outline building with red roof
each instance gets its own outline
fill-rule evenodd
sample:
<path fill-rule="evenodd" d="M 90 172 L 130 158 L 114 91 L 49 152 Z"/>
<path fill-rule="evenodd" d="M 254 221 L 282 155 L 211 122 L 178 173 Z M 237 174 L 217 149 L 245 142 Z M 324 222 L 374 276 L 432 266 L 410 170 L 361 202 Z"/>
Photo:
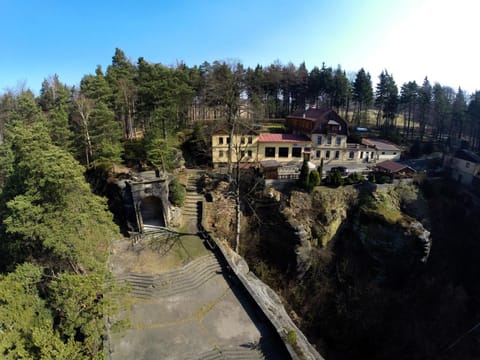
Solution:
<path fill-rule="evenodd" d="M 375 170 L 387 173 L 397 178 L 402 178 L 409 177 L 413 176 L 416 172 L 413 168 L 405 164 L 390 160 L 386 160 L 381 162 L 380 162 L 375 165 Z"/>
<path fill-rule="evenodd" d="M 247 131 L 242 134 L 234 134 L 232 141 L 228 132 L 220 130 L 212 135 L 212 158 L 214 167 L 226 165 L 229 158 L 234 162 L 247 162 L 253 164 L 260 164 L 265 161 L 272 160 L 286 168 L 293 167 L 300 167 L 304 157 L 318 167 L 323 158 L 324 164 L 340 164 L 344 165 L 349 162 L 356 163 L 363 162 L 367 163 L 379 160 L 396 158 L 400 156 L 401 150 L 395 145 L 382 140 L 367 139 L 362 144 L 354 143 L 347 143 L 347 138 L 349 134 L 348 123 L 336 112 L 330 108 L 309 108 L 286 117 L 285 122 L 288 133 L 264 133 L 251 130 Z M 232 153 L 228 155 L 231 148 Z"/>

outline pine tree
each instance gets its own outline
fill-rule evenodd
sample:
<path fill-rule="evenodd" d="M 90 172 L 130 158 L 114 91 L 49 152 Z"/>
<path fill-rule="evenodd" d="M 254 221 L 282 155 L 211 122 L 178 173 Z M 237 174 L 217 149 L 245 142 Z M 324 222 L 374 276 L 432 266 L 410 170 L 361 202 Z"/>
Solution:
<path fill-rule="evenodd" d="M 300 172 L 299 178 L 299 182 L 298 180 L 300 186 L 305 189 L 308 189 L 309 183 L 309 174 L 310 172 L 307 159 L 304 159 L 302 165 Z"/>

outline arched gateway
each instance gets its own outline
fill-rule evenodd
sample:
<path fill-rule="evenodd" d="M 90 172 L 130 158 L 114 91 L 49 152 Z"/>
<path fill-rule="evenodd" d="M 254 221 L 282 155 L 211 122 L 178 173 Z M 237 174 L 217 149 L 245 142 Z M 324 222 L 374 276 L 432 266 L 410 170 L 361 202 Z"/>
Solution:
<path fill-rule="evenodd" d="M 143 174 L 141 181 L 129 181 L 127 184 L 130 189 L 133 208 L 135 214 L 136 226 L 138 232 L 142 233 L 152 228 L 160 226 L 165 227 L 169 227 L 170 211 L 170 204 L 168 200 L 168 188 L 169 180 L 167 176 L 161 177 L 153 176 L 147 177 Z"/>
<path fill-rule="evenodd" d="M 153 227 L 157 226 L 166 227 L 163 211 L 163 206 L 162 201 L 160 198 L 153 196 L 148 196 L 141 201 L 140 207 L 140 211 L 144 227 L 149 226 Z"/>

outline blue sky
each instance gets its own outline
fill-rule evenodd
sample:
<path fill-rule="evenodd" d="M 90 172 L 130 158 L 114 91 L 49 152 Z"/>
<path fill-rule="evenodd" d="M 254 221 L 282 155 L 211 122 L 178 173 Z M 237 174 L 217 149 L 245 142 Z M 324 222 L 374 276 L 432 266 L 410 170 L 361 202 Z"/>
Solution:
<path fill-rule="evenodd" d="M 324 64 L 335 67 L 339 64 L 347 71 L 356 72 L 362 67 L 371 73 L 374 83 L 383 68 L 392 73 L 398 85 L 411 80 L 421 83 L 425 77 L 456 89 L 460 86 L 470 92 L 480 88 L 479 54 L 476 24 L 480 6 L 477 0 L 298 0 L 294 1 L 278 0 L 177 0 L 173 1 L 155 0 L 96 0 L 71 1 L 65 0 L 0 0 L 0 21 L 2 32 L 0 43 L 0 93 L 23 84 L 37 93 L 44 78 L 57 73 L 61 81 L 70 85 L 77 85 L 84 74 L 93 73 L 98 63 L 105 69 L 110 63 L 116 47 L 121 48 L 134 63 L 142 55 L 147 61 L 169 65 L 182 61 L 191 66 L 214 60 L 237 60 L 248 66 L 267 65 L 275 61 L 298 64 L 305 61 L 308 69 Z"/>

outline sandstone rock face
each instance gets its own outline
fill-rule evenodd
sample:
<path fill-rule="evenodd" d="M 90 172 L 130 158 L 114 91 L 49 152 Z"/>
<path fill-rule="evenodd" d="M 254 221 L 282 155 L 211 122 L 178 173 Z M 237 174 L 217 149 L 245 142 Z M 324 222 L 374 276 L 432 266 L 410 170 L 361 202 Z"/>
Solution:
<path fill-rule="evenodd" d="M 289 204 L 281 210 L 283 214 L 293 229 L 294 240 L 297 244 L 295 248 L 297 277 L 302 278 L 311 266 L 313 253 L 312 248 L 317 246 L 326 247 L 331 241 L 335 239 L 344 227 L 352 229 L 354 236 L 347 241 L 359 241 L 368 255 L 377 263 L 379 270 L 379 279 L 383 279 L 392 273 L 403 272 L 407 273 L 420 264 L 427 261 L 432 246 L 430 233 L 421 222 L 403 212 L 406 202 L 410 210 L 413 206 L 413 195 L 416 191 L 414 187 L 409 188 L 407 199 L 405 187 L 397 188 L 393 187 L 377 189 L 356 189 L 352 187 L 344 187 L 335 189 L 323 188 L 319 191 L 312 194 L 308 194 L 301 192 L 291 192 Z"/>

